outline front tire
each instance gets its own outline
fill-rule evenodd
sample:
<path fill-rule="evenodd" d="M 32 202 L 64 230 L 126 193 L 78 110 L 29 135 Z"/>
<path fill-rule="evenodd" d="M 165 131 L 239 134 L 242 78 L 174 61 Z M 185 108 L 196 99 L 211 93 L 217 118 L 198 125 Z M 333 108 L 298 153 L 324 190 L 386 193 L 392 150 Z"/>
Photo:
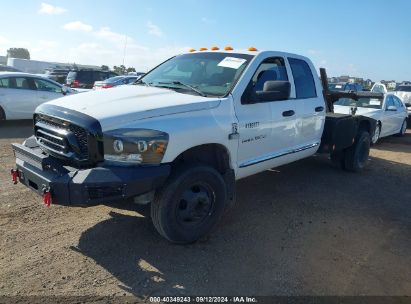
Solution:
<path fill-rule="evenodd" d="M 375 129 L 375 131 L 371 141 L 372 145 L 375 145 L 378 141 L 380 137 L 381 133 L 381 125 L 382 124 L 378 123 Z"/>
<path fill-rule="evenodd" d="M 5 120 L 6 120 L 6 117 L 4 109 L 0 106 L 0 121 Z"/>
<path fill-rule="evenodd" d="M 355 140 L 353 145 L 345 150 L 345 155 L 344 160 L 345 164 L 345 168 L 347 171 L 356 172 L 362 171 L 368 162 L 369 153 L 370 149 L 370 145 L 371 141 L 369 133 L 366 131 L 360 131 Z"/>
<path fill-rule="evenodd" d="M 405 119 L 401 127 L 400 132 L 396 135 L 400 136 L 404 136 L 406 134 L 407 126 L 407 119 Z"/>
<path fill-rule="evenodd" d="M 225 183 L 220 173 L 211 167 L 203 165 L 198 165 L 181 169 L 169 179 L 163 187 L 158 190 L 151 205 L 151 215 L 154 226 L 161 235 L 173 243 L 185 244 L 194 242 L 208 234 L 215 226 L 224 212 L 227 199 L 227 191 Z"/>

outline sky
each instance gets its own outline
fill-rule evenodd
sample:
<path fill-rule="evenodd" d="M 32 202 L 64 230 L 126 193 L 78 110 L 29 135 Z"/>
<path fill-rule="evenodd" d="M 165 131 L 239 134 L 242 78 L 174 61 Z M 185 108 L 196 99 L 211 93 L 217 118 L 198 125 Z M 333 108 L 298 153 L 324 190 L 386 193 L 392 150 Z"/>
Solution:
<path fill-rule="evenodd" d="M 4 55 L 9 47 L 25 47 L 30 51 L 31 59 L 39 60 L 113 66 L 123 64 L 134 67 L 139 71 L 145 71 L 172 56 L 194 48 L 231 45 L 236 49 L 244 49 L 253 46 L 261 50 L 275 50 L 296 53 L 309 57 L 317 67 L 326 67 L 329 76 L 347 75 L 378 80 L 411 80 L 411 0 L 346 0 L 342 1 L 320 0 L 236 0 L 188 0 L 158 1 L 120 0 L 112 1 L 98 0 L 70 0 L 18 1 L 0 0 L 1 14 L 0 39 L 0 55 Z"/>

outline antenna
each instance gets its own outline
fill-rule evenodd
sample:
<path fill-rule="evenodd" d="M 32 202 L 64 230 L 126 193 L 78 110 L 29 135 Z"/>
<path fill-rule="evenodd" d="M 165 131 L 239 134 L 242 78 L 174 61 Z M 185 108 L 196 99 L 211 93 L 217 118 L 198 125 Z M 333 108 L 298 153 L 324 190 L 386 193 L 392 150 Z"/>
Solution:
<path fill-rule="evenodd" d="M 123 53 L 123 60 L 122 65 L 125 66 L 125 58 L 127 43 L 127 35 L 125 35 L 125 41 Z"/>

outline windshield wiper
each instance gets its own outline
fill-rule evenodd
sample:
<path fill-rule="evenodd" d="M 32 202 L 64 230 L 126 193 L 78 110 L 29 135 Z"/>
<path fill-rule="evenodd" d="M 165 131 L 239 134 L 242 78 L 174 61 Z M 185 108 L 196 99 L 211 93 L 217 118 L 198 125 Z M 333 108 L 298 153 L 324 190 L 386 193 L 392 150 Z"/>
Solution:
<path fill-rule="evenodd" d="M 151 84 L 152 83 L 147 83 L 145 82 L 141 79 L 140 79 L 133 83 L 134 85 L 137 84 L 142 84 L 146 86 L 150 86 Z"/>
<path fill-rule="evenodd" d="M 180 81 L 174 81 L 170 82 L 158 82 L 158 84 L 165 85 L 181 85 L 188 88 L 193 91 L 200 95 L 200 96 L 207 97 L 207 95 L 202 92 L 194 87 L 188 84 L 184 83 Z"/>

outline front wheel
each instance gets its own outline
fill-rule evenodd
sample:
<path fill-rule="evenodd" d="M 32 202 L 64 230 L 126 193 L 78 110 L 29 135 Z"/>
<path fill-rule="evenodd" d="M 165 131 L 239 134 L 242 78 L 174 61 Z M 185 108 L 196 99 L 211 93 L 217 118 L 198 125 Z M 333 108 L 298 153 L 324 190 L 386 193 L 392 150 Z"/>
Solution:
<path fill-rule="evenodd" d="M 407 128 L 407 119 L 404 120 L 399 133 L 398 132 L 398 136 L 404 136 L 406 132 Z"/>
<path fill-rule="evenodd" d="M 375 145 L 378 141 L 380 137 L 381 131 L 381 125 L 378 123 L 375 130 L 374 134 L 372 138 L 372 142 L 371 140 L 372 145 Z"/>
<path fill-rule="evenodd" d="M 171 177 L 162 188 L 158 190 L 152 203 L 151 208 L 151 215 L 153 223 L 159 233 L 171 242 L 183 244 L 194 242 L 209 233 L 217 223 L 224 212 L 227 199 L 227 191 L 225 183 L 220 173 L 210 166 L 197 165 L 195 166 L 182 169 Z"/>
<path fill-rule="evenodd" d="M 353 145 L 345 150 L 345 156 L 344 158 L 345 168 L 347 171 L 358 172 L 362 170 L 366 165 L 368 161 L 369 154 L 370 148 L 370 143 L 371 141 L 369 133 L 366 131 L 360 131 L 355 140 Z"/>

